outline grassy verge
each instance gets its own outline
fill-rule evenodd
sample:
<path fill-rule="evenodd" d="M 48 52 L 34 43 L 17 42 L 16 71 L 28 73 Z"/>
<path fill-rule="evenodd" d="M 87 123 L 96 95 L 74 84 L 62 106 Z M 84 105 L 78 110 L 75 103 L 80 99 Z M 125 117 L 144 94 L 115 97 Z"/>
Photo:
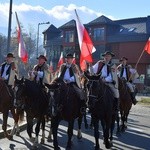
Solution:
<path fill-rule="evenodd" d="M 146 104 L 150 105 L 150 98 L 141 98 L 141 101 L 140 99 L 139 103 Z"/>

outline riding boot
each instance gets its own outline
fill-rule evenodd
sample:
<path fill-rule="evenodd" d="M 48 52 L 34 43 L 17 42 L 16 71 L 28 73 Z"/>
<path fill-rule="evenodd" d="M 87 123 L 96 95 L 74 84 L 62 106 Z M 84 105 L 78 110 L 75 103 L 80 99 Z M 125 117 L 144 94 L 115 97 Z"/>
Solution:
<path fill-rule="evenodd" d="M 135 106 L 137 102 L 137 101 L 135 97 L 135 93 L 133 92 L 131 92 L 130 94 L 131 96 L 132 102 Z"/>

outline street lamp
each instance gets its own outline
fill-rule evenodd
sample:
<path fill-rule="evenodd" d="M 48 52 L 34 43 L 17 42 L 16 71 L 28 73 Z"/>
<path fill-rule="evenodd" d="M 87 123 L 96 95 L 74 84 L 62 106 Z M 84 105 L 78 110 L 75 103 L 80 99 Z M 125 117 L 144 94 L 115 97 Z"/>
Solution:
<path fill-rule="evenodd" d="M 44 23 L 38 23 L 38 27 L 37 38 L 37 58 L 38 56 L 38 49 L 39 37 L 39 26 L 45 24 L 50 24 L 50 22 L 44 22 L 46 23 L 42 22 Z"/>

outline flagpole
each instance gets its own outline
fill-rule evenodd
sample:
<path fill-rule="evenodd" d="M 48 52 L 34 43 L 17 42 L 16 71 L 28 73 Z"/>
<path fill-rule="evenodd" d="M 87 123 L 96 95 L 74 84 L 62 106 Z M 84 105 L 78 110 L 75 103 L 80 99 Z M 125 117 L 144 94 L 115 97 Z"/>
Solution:
<path fill-rule="evenodd" d="M 136 69 L 139 62 L 140 62 L 141 58 L 143 55 L 145 50 L 143 48 L 143 50 L 141 54 L 138 59 L 137 64 L 136 62 L 135 69 Z"/>

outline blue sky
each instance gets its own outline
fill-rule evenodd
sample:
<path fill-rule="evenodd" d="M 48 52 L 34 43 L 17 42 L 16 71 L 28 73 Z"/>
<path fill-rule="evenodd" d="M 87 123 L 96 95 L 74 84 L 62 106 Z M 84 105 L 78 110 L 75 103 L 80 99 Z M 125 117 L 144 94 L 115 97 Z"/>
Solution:
<path fill-rule="evenodd" d="M 27 32 L 28 32 L 29 28 L 29 26 L 32 26 L 36 32 L 38 24 L 39 23 L 48 21 L 58 27 L 71 20 L 71 19 L 75 19 L 74 9 L 76 9 L 82 23 L 86 23 L 102 15 L 104 15 L 109 18 L 113 20 L 130 18 L 141 17 L 145 17 L 149 15 L 150 15 L 150 0 L 136 1 L 138 0 L 128 0 L 124 1 L 120 0 L 13 0 L 12 31 L 15 29 L 16 23 L 14 12 L 16 11 L 18 14 L 19 21 L 21 22 Z M 4 33 L 7 35 L 8 22 L 8 18 L 9 4 L 10 0 L 0 0 L 0 21 L 1 19 L 0 28 L 0 33 Z M 40 28 L 40 35 L 42 35 L 42 31 L 46 29 L 50 25 L 41 25 Z"/>

